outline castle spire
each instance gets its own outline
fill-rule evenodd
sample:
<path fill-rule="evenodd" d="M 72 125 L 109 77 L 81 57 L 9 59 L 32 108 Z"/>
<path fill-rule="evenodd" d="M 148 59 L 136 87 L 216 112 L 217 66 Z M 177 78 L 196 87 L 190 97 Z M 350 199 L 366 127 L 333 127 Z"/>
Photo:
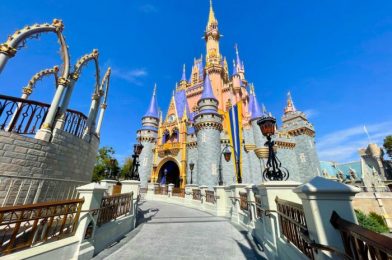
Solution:
<path fill-rule="evenodd" d="M 207 30 L 212 28 L 215 23 L 217 26 L 217 21 L 215 17 L 215 14 L 213 9 L 212 0 L 210 0 L 210 4 L 209 17 L 207 25 Z"/>
<path fill-rule="evenodd" d="M 205 99 L 216 99 L 214 95 L 210 79 L 208 74 L 206 74 L 204 84 L 204 86 L 200 100 Z"/>
<path fill-rule="evenodd" d="M 186 73 L 185 64 L 183 64 L 183 68 L 181 81 L 186 81 Z"/>
<path fill-rule="evenodd" d="M 252 83 L 251 88 L 252 93 L 250 97 L 252 100 L 250 108 L 251 116 L 251 120 L 254 120 L 259 118 L 263 116 L 263 112 L 260 108 L 260 106 L 258 102 L 254 91 L 254 87 Z"/>
<path fill-rule="evenodd" d="M 296 110 L 295 106 L 294 105 L 290 91 L 289 91 L 287 95 L 287 104 L 284 110 L 284 112 L 285 114 L 295 112 Z"/>
<path fill-rule="evenodd" d="M 156 97 L 156 90 L 157 86 L 155 83 L 154 87 L 153 94 L 151 99 L 149 108 L 145 114 L 144 117 L 152 117 L 158 119 L 159 119 L 158 108 Z"/>
<path fill-rule="evenodd" d="M 236 59 L 236 62 L 237 66 L 241 67 L 241 63 L 242 64 L 239 56 L 238 45 L 239 44 L 235 44 Z"/>

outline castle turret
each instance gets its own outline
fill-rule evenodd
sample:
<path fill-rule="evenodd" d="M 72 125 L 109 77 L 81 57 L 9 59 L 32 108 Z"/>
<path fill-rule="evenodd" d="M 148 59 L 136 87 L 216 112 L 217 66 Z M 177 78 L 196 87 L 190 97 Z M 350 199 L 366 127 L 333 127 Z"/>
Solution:
<path fill-rule="evenodd" d="M 315 131 L 313 125 L 308 120 L 306 115 L 302 112 L 297 110 L 294 105 L 290 91 L 287 96 L 287 104 L 284 110 L 284 114 L 282 118 L 283 127 L 279 130 L 286 132 L 294 139 L 296 144 L 295 149 L 295 155 L 297 160 L 298 170 L 297 176 L 292 179 L 302 182 L 306 182 L 312 177 L 321 175 L 320 164 L 315 144 Z"/>
<path fill-rule="evenodd" d="M 159 121 L 159 115 L 157 102 L 156 95 L 156 86 L 155 84 L 153 93 L 149 107 L 142 119 L 142 125 L 141 129 L 137 131 L 137 139 L 144 147 L 139 157 L 140 163 L 139 172 L 141 184 L 144 188 L 146 186 L 152 170 L 153 160 L 153 150 L 155 146 L 157 138 Z"/>
<path fill-rule="evenodd" d="M 222 130 L 222 117 L 218 112 L 218 101 L 214 96 L 209 75 L 207 74 L 204 81 L 204 88 L 200 99 L 198 102 L 199 113 L 194 117 L 197 140 L 198 158 L 196 166 L 198 175 L 197 178 L 197 184 L 211 186 L 217 185 L 220 150 L 220 133 Z"/>

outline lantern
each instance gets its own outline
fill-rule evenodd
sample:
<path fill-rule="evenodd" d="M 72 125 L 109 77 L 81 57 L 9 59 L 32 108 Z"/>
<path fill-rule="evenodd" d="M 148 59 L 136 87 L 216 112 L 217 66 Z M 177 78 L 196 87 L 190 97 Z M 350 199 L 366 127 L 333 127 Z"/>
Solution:
<path fill-rule="evenodd" d="M 143 148 L 143 145 L 139 143 L 140 144 L 135 144 L 134 147 L 134 154 L 138 155 L 138 157 L 141 153 Z"/>
<path fill-rule="evenodd" d="M 228 162 L 229 162 L 231 158 L 231 152 L 228 146 L 226 146 L 225 150 L 223 152 L 224 157 L 227 163 Z"/>
<path fill-rule="evenodd" d="M 195 164 L 192 162 L 190 162 L 189 165 L 191 171 L 193 171 Z"/>
<path fill-rule="evenodd" d="M 264 116 L 256 122 L 258 124 L 263 135 L 267 137 L 275 134 L 276 123 L 276 119 L 274 117 L 270 116 Z"/>

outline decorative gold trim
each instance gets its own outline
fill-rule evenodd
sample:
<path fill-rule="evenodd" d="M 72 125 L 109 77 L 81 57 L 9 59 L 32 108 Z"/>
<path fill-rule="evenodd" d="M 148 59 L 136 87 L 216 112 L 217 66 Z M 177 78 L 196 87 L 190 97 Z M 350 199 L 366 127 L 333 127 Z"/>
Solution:
<path fill-rule="evenodd" d="M 263 147 L 261 148 L 257 148 L 254 150 L 257 157 L 261 159 L 267 159 L 268 157 L 269 151 L 268 153 L 268 149 L 267 147 Z"/>
<path fill-rule="evenodd" d="M 50 129 L 50 125 L 47 123 L 43 123 L 41 127 L 41 129 Z"/>
<path fill-rule="evenodd" d="M 293 148 L 297 145 L 295 143 L 280 141 L 275 141 L 275 145 L 279 148 L 288 149 L 295 149 Z"/>
<path fill-rule="evenodd" d="M 16 55 L 17 49 L 10 46 L 6 43 L 2 44 L 0 44 L 0 53 L 2 53 L 8 56 L 9 57 L 14 57 Z"/>
<path fill-rule="evenodd" d="M 312 130 L 306 127 L 302 127 L 302 128 L 295 129 L 293 130 L 289 130 L 288 133 L 293 136 L 303 135 L 307 135 L 311 137 L 314 137 L 315 135 L 315 131 Z"/>
<path fill-rule="evenodd" d="M 256 145 L 254 144 L 245 144 L 244 147 L 246 152 L 252 151 L 256 149 Z"/>
<path fill-rule="evenodd" d="M 64 24 L 63 24 L 62 20 L 58 19 L 54 19 L 52 23 L 52 24 L 56 29 L 57 32 L 62 32 L 64 28 Z"/>
<path fill-rule="evenodd" d="M 58 83 L 59 85 L 68 86 L 70 82 L 70 80 L 63 77 L 59 77 L 61 78 L 58 78 Z"/>

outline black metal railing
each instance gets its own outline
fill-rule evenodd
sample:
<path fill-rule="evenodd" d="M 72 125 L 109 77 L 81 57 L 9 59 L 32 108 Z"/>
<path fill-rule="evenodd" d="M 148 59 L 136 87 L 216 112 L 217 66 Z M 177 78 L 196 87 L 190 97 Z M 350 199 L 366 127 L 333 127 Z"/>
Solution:
<path fill-rule="evenodd" d="M 207 191 L 205 191 L 206 195 L 206 202 L 210 203 L 215 204 L 216 200 L 215 196 L 214 191 L 205 190 Z"/>
<path fill-rule="evenodd" d="M 46 118 L 50 105 L 45 103 L 19 98 L 4 95 L 0 95 L 0 130 L 28 135 L 33 135 L 40 129 Z M 87 118 L 83 113 L 70 109 L 66 111 L 65 120 L 64 131 L 72 134 L 81 138 L 87 126 Z"/>
<path fill-rule="evenodd" d="M 197 200 L 201 201 L 201 190 L 199 189 L 193 189 L 192 193 L 193 197 L 193 200 Z"/>

